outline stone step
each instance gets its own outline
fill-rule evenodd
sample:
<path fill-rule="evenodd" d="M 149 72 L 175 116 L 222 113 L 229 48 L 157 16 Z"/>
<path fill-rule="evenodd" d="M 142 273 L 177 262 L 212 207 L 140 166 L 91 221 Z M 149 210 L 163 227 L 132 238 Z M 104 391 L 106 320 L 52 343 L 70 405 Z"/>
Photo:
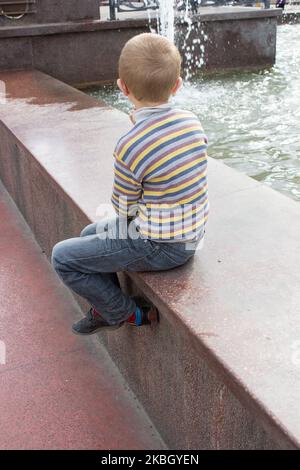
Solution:
<path fill-rule="evenodd" d="M 1 222 L 0 243 L 0 384 L 0 414 L 1 418 L 0 449 L 162 449 L 164 445 L 149 419 L 106 353 L 97 341 L 87 341 L 72 334 L 70 330 L 71 323 L 82 314 L 74 300 L 55 275 L 41 249 L 36 243 L 30 230 L 1 184 L 0 189 L 0 218 Z"/>

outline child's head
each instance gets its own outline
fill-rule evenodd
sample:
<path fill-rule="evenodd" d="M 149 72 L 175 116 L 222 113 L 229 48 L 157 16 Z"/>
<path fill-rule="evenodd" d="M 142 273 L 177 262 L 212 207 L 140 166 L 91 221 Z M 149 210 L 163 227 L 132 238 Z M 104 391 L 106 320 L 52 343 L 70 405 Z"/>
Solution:
<path fill-rule="evenodd" d="M 149 105 L 163 103 L 168 101 L 171 95 L 176 93 L 181 83 L 180 75 L 181 67 L 181 58 L 178 50 L 174 44 L 166 38 L 157 34 L 145 33 L 136 36 L 129 40 L 125 45 L 121 53 L 119 61 L 119 76 L 118 85 L 123 92 L 135 105 L 140 104 Z"/>

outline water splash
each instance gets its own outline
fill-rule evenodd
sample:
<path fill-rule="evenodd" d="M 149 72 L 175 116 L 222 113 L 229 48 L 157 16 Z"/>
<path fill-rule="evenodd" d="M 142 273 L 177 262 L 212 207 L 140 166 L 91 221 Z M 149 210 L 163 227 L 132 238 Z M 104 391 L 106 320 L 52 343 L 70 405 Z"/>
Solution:
<path fill-rule="evenodd" d="M 192 0 L 187 0 L 185 4 L 185 8 L 180 12 L 178 21 L 181 26 L 178 28 L 177 35 L 177 43 L 181 51 L 183 58 L 183 71 L 185 80 L 189 80 L 193 77 L 194 73 L 202 67 L 204 63 L 204 40 L 206 40 L 199 15 L 196 19 L 192 14 L 196 12 L 192 8 Z"/>
<path fill-rule="evenodd" d="M 167 37 L 170 41 L 174 42 L 175 38 L 175 19 L 174 8 L 175 10 L 174 0 L 159 0 L 159 15 L 158 32 L 163 36 Z"/>
<path fill-rule="evenodd" d="M 156 10 L 157 27 L 156 32 L 166 37 L 174 43 L 179 49 L 183 58 L 183 71 L 185 80 L 190 80 L 196 71 L 202 68 L 205 62 L 205 43 L 208 39 L 203 29 L 199 15 L 196 19 L 193 15 L 196 13 L 196 9 L 201 5 L 201 0 L 181 0 L 181 3 L 176 0 L 157 0 L 160 8 Z M 155 31 L 151 25 L 151 17 L 149 13 L 149 23 L 150 31 Z"/>
<path fill-rule="evenodd" d="M 201 120 L 210 142 L 210 157 L 224 160 L 227 164 L 280 191 L 300 202 L 300 73 L 300 51 L 298 46 L 300 39 L 300 25 L 285 25 L 278 28 L 276 65 L 272 69 L 254 73 L 230 73 L 193 80 L 185 84 L 174 99 L 175 104 L 196 114 Z M 130 108 L 128 101 L 116 88 L 104 87 L 93 92 L 95 96 L 127 112 Z"/>

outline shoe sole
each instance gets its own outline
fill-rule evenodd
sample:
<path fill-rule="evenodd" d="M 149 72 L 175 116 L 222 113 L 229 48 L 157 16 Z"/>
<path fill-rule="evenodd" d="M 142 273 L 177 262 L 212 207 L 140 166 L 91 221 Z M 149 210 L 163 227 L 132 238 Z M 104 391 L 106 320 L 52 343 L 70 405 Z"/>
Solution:
<path fill-rule="evenodd" d="M 79 332 L 72 328 L 72 330 L 73 334 L 81 336 L 89 336 L 102 331 L 107 330 L 111 331 L 116 330 L 123 326 L 124 323 L 120 323 L 122 324 L 107 326 L 102 326 L 96 329 L 91 332 L 87 333 L 83 333 Z"/>

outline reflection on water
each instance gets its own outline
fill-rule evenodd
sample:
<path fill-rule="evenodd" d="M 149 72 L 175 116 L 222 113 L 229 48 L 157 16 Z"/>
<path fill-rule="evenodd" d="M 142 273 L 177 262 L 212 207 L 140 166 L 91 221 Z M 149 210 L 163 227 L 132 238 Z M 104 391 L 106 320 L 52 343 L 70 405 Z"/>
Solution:
<path fill-rule="evenodd" d="M 300 201 L 300 25 L 285 25 L 278 28 L 277 49 L 277 63 L 271 70 L 254 73 L 237 74 L 219 77 L 200 79 L 185 85 L 175 99 L 175 103 L 196 113 L 201 120 L 209 139 L 209 156 L 223 160 L 229 165 L 247 174 Z M 90 93 L 123 110 L 129 110 L 129 103 L 115 88 L 107 86 L 97 90 L 91 90 Z"/>

